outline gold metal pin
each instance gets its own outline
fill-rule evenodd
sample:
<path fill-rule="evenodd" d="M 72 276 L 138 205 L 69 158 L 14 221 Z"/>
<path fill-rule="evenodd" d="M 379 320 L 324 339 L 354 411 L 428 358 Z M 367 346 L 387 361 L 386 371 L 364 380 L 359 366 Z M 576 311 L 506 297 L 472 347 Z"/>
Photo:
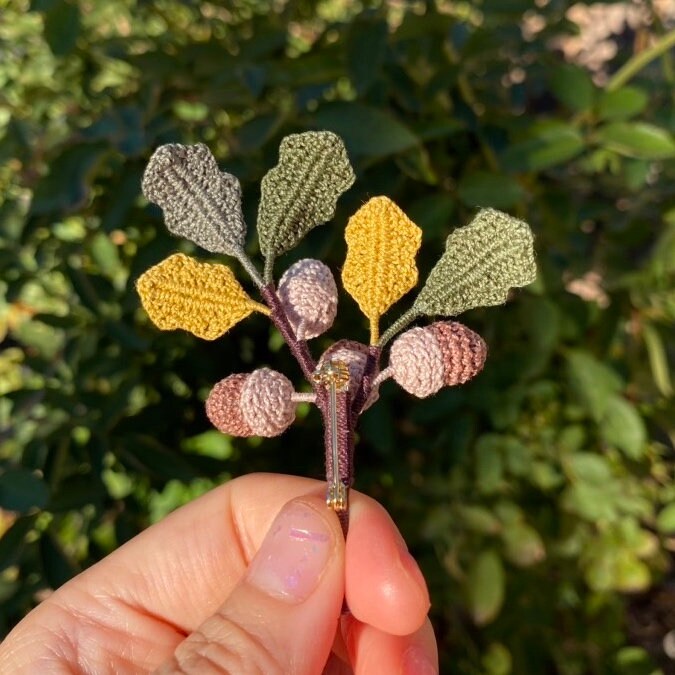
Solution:
<path fill-rule="evenodd" d="M 348 487 L 340 480 L 339 463 L 337 409 L 337 393 L 345 390 L 349 385 L 349 368 L 345 362 L 337 360 L 327 360 L 315 371 L 313 378 L 315 382 L 324 386 L 328 389 L 329 399 L 329 418 L 331 443 L 332 477 L 327 489 L 326 504 L 337 513 L 344 513 L 348 511 Z"/>

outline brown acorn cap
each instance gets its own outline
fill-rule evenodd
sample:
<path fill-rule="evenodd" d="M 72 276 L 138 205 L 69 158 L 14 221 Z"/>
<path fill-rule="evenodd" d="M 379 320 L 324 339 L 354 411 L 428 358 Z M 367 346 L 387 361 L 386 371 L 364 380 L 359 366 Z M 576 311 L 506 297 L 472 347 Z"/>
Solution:
<path fill-rule="evenodd" d="M 444 370 L 444 385 L 451 386 L 465 383 L 477 375 L 483 368 L 487 355 L 487 346 L 482 337 L 459 322 L 443 321 L 434 323 L 426 328 L 433 333 L 441 350 Z"/>
<path fill-rule="evenodd" d="M 254 435 L 253 431 L 244 418 L 240 404 L 242 387 L 250 374 L 238 373 L 229 376 L 218 382 L 212 389 L 205 404 L 207 416 L 213 425 L 220 431 L 228 435 L 244 437 Z"/>

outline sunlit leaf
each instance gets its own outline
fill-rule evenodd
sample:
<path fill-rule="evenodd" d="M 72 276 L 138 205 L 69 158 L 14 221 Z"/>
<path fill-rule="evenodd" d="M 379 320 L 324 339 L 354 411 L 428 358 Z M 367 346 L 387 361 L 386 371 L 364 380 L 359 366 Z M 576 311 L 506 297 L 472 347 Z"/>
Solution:
<path fill-rule="evenodd" d="M 504 571 L 501 559 L 495 551 L 488 550 L 483 552 L 474 560 L 466 581 L 467 603 L 468 609 L 475 623 L 479 625 L 486 625 L 496 618 L 500 611 L 504 600 L 504 588 L 505 584 Z"/>
<path fill-rule="evenodd" d="M 215 159 L 208 148 L 202 144 L 191 145 L 167 144 L 157 149 L 151 158 L 143 176 L 142 187 L 145 196 L 163 209 L 168 229 L 175 234 L 189 239 L 208 251 L 223 253 L 237 257 L 241 256 L 244 243 L 246 228 L 241 208 L 241 189 L 237 178 L 220 170 Z"/>
<path fill-rule="evenodd" d="M 570 387 L 579 400 L 587 409 L 591 416 L 598 421 L 602 418 L 611 397 L 623 388 L 623 382 L 617 373 L 607 365 L 601 362 L 588 352 L 581 350 L 571 350 L 566 353 L 568 379 Z"/>
<path fill-rule="evenodd" d="M 265 175 L 262 182 L 257 224 L 261 249 L 265 257 L 271 259 L 292 248 L 312 229 L 332 218 L 338 197 L 351 186 L 355 178 L 344 146 L 340 138 L 329 132 L 307 132 L 288 136 L 282 141 L 279 152 L 279 163 Z"/>
<path fill-rule="evenodd" d="M 649 99 L 647 95 L 643 90 L 630 86 L 626 86 L 621 89 L 603 92 L 598 103 L 598 114 L 601 119 L 627 119 L 640 113 L 648 103 Z"/>
<path fill-rule="evenodd" d="M 636 460 L 642 457 L 647 439 L 647 434 L 643 420 L 634 406 L 621 396 L 613 396 L 608 399 L 600 425 L 600 431 L 603 438 L 607 443 L 622 450 L 630 458 Z"/>
<path fill-rule="evenodd" d="M 350 220 L 345 233 L 348 249 L 342 273 L 343 286 L 357 302 L 371 323 L 371 344 L 378 340 L 378 324 L 380 316 L 416 284 L 418 276 L 415 258 L 421 243 L 421 231 L 396 204 L 386 197 L 374 197 L 358 210 Z"/>
<path fill-rule="evenodd" d="M 502 165 L 506 168 L 513 171 L 538 171 L 562 164 L 572 159 L 581 153 L 585 147 L 585 141 L 578 129 L 571 125 L 560 122 L 555 122 L 533 131 L 533 137 L 513 144 L 507 148 L 502 156 Z"/>
<path fill-rule="evenodd" d="M 594 86 L 588 71 L 576 65 L 570 64 L 565 64 L 559 66 L 552 71 L 551 88 L 555 96 L 570 109 L 577 112 L 582 112 L 592 107 L 595 91 Z"/>
<path fill-rule="evenodd" d="M 469 225 L 455 230 L 447 239 L 445 252 L 429 275 L 425 284 L 414 303 L 412 310 L 419 315 L 434 315 L 455 316 L 474 307 L 497 305 L 506 302 L 510 288 L 524 286 L 533 282 L 536 276 L 532 231 L 527 224 L 508 215 L 492 209 L 486 209 L 479 212 Z"/>
<path fill-rule="evenodd" d="M 656 524 L 659 531 L 666 534 L 671 534 L 675 533 L 675 502 L 672 502 L 663 508 L 658 515 L 656 520 Z"/>
<path fill-rule="evenodd" d="M 675 141 L 670 133 L 664 129 L 648 123 L 640 122 L 611 122 L 598 130 L 598 141 L 603 145 L 625 156 L 646 159 L 662 159 L 675 157 Z"/>
<path fill-rule="evenodd" d="M 654 382 L 661 393 L 665 396 L 670 396 L 673 392 L 672 380 L 665 347 L 660 334 L 654 326 L 647 323 L 643 325 L 642 332 L 648 356 Z"/>
<path fill-rule="evenodd" d="M 253 301 L 235 279 L 233 272 L 227 266 L 198 262 L 184 254 L 175 254 L 147 271 L 138 280 L 137 287 L 143 306 L 154 324 L 163 330 L 184 329 L 199 337 L 210 340 L 216 339 L 254 311 L 270 313 L 265 306 Z"/>

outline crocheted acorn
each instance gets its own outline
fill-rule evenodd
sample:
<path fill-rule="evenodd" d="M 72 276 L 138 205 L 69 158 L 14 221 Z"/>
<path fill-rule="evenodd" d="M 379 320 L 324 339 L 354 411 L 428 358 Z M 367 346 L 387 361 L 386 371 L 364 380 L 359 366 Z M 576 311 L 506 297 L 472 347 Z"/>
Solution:
<path fill-rule="evenodd" d="M 281 278 L 278 289 L 278 294 L 290 322 L 298 338 L 306 340 L 319 336 L 332 326 L 337 312 L 338 292 L 331 270 L 321 261 L 313 259 L 302 259 L 288 268 Z"/>
<path fill-rule="evenodd" d="M 272 437 L 282 434 L 294 421 L 296 404 L 291 398 L 294 392 L 292 383 L 282 374 L 268 368 L 260 368 L 249 374 L 234 374 L 218 382 L 213 388 L 206 402 L 207 416 L 217 429 L 224 433 L 235 436 L 253 436 Z"/>
<path fill-rule="evenodd" d="M 350 378 L 350 382 L 349 386 L 351 394 L 354 395 L 359 386 L 365 367 L 369 348 L 365 345 L 356 341 L 343 339 L 336 342 L 327 349 L 325 351 L 319 359 L 318 368 L 322 366 L 327 359 L 343 361 L 349 369 Z"/>
<path fill-rule="evenodd" d="M 441 321 L 422 328 L 418 327 L 409 330 L 400 335 L 392 345 L 389 362 L 394 380 L 404 389 L 417 397 L 424 398 L 436 393 L 444 386 L 451 386 L 467 382 L 482 370 L 487 354 L 487 345 L 479 335 L 459 322 Z"/>

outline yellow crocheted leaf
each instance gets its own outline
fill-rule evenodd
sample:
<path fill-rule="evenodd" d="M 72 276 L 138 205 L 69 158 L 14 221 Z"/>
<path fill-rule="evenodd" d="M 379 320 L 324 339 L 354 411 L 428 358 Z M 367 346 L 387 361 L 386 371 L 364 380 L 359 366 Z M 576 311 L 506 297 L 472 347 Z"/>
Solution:
<path fill-rule="evenodd" d="M 237 281 L 229 267 L 217 264 L 201 263 L 181 253 L 173 255 L 148 270 L 138 279 L 137 288 L 144 308 L 155 325 L 162 330 L 184 329 L 198 337 L 210 340 L 216 339 L 254 311 L 258 311 L 269 314 L 269 309 L 251 299 Z"/>
<path fill-rule="evenodd" d="M 343 284 L 348 293 L 354 298 L 370 321 L 371 344 L 375 344 L 379 336 L 379 317 L 416 284 L 418 277 L 415 257 L 421 243 L 421 231 L 394 202 L 383 196 L 372 198 L 351 217 L 345 233 L 348 249 L 342 273 Z"/>

